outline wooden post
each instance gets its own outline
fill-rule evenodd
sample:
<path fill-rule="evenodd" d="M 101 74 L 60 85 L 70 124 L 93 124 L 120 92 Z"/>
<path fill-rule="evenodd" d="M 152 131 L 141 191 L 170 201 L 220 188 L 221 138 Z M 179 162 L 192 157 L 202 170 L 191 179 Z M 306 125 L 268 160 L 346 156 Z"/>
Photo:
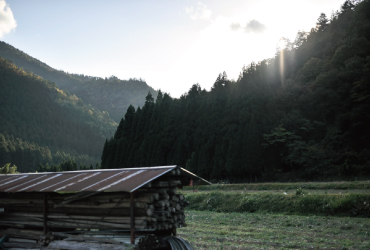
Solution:
<path fill-rule="evenodd" d="M 44 235 L 46 235 L 48 230 L 47 229 L 47 194 L 45 193 L 43 193 L 43 227 Z"/>
<path fill-rule="evenodd" d="M 131 225 L 131 244 L 134 245 L 135 243 L 135 225 L 134 210 L 135 206 L 134 199 L 134 193 L 132 193 L 134 192 L 130 193 L 130 202 L 131 204 L 130 209 Z"/>

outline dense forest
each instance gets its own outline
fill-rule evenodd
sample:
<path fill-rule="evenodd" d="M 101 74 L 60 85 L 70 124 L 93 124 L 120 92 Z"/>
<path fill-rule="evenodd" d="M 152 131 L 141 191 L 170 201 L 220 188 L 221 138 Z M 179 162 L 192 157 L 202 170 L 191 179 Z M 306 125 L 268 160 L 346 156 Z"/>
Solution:
<path fill-rule="evenodd" d="M 118 122 L 123 115 L 125 110 L 131 105 L 136 107 L 144 105 L 144 98 L 149 91 L 156 97 L 157 91 L 147 85 L 145 81 L 141 79 L 137 79 L 121 80 L 114 76 L 104 79 L 97 77 L 88 76 L 76 74 L 70 74 L 63 71 L 57 70 L 17 49 L 7 43 L 0 41 L 0 57 L 10 60 L 16 65 L 27 72 L 31 72 L 57 84 L 58 88 L 69 92 L 82 99 L 84 103 L 89 104 L 96 110 L 104 111 L 109 113 L 110 118 Z"/>
<path fill-rule="evenodd" d="M 159 92 L 156 99 L 148 93 L 143 108 L 129 107 L 112 138 L 106 141 L 102 155 L 102 168 L 132 167 L 177 164 L 207 179 L 214 181 L 226 180 L 232 182 L 283 180 L 323 180 L 370 177 L 370 1 L 347 1 L 329 18 L 323 13 L 319 16 L 316 27 L 309 32 L 300 31 L 294 41 L 286 40 L 287 46 L 271 58 L 244 67 L 237 81 L 229 81 L 225 72 L 219 75 L 210 91 L 202 90 L 199 85 L 193 85 L 188 92 L 179 99 L 173 99 L 168 94 Z"/>
<path fill-rule="evenodd" d="M 77 166 L 77 169 L 87 168 L 87 164 L 91 165 L 100 161 L 95 156 L 72 154 L 65 153 L 64 151 L 56 151 L 52 152 L 47 146 L 43 147 L 39 146 L 37 143 L 24 141 L 20 138 L 16 138 L 12 135 L 6 135 L 0 134 L 0 167 L 3 164 L 11 164 L 15 166 L 21 166 L 16 168 L 24 172 L 32 172 L 36 170 L 40 172 L 40 170 L 47 169 L 56 165 L 55 169 L 59 169 L 57 166 L 63 164 L 63 167 L 67 163 L 70 165 Z M 100 166 L 95 164 L 94 168 L 100 168 Z"/>
<path fill-rule="evenodd" d="M 95 109 L 89 105 L 85 105 L 81 99 L 58 88 L 55 84 L 32 73 L 28 73 L 19 68 L 9 61 L 0 57 L 0 142 L 0 167 L 8 163 L 15 164 L 20 172 L 32 172 L 36 170 L 39 164 L 55 164 L 65 161 L 73 160 L 80 165 L 96 164 L 99 160 L 105 139 L 114 134 L 117 123 L 110 119 L 108 114 Z"/>

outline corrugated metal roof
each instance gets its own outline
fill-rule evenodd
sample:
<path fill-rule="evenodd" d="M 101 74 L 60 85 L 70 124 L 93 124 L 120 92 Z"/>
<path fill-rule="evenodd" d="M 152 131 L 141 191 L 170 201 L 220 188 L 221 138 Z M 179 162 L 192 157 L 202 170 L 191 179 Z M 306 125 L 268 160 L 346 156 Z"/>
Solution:
<path fill-rule="evenodd" d="M 175 176 L 179 178 L 193 179 L 194 183 L 198 185 L 207 185 L 212 184 L 205 180 L 182 168 L 174 165 L 174 166 L 149 167 L 135 168 L 107 169 L 95 170 L 73 171 L 62 172 L 44 173 L 15 174 L 9 175 L 0 175 L 0 192 L 69 192 L 92 191 L 117 191 L 132 192 L 165 174 L 177 169 L 180 170 L 180 176 Z"/>

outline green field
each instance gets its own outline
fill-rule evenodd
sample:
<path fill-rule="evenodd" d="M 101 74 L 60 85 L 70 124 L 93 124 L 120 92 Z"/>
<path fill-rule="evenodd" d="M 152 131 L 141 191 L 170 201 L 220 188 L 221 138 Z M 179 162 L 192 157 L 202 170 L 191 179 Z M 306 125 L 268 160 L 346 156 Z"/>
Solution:
<path fill-rule="evenodd" d="M 192 188 L 181 190 L 190 204 L 186 214 L 187 227 L 178 230 L 179 236 L 187 239 L 197 249 L 301 249 L 370 249 L 370 182 L 365 180 L 360 182 L 296 183 L 271 183 L 222 185 L 202 186 L 194 188 L 198 192 L 193 192 Z"/>
<path fill-rule="evenodd" d="M 305 216 L 263 213 L 224 213 L 204 211 L 197 211 L 191 210 L 186 213 L 188 227 L 178 229 L 179 236 L 188 240 L 196 250 L 256 249 L 349 249 L 370 249 L 370 219 L 345 217 L 323 216 Z"/>

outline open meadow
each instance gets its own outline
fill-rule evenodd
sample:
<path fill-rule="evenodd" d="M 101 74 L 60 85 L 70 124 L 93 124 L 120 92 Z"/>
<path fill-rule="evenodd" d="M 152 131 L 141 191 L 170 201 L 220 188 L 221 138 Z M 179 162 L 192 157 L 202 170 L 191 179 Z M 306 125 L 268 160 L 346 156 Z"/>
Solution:
<path fill-rule="evenodd" d="M 188 240 L 196 250 L 261 249 L 336 249 L 340 250 L 349 249 L 370 249 L 370 219 L 345 217 L 325 216 L 305 216 L 264 213 L 224 213 L 204 211 L 197 211 L 191 210 L 186 213 L 186 218 L 188 227 L 178 229 L 179 236 Z"/>
<path fill-rule="evenodd" d="M 196 192 L 189 188 L 182 191 L 190 203 L 190 207 L 186 214 L 187 227 L 178 230 L 179 236 L 188 240 L 197 249 L 217 250 L 236 249 L 353 249 L 370 249 L 370 204 L 369 180 L 360 182 L 306 183 L 269 183 L 253 184 L 217 185 L 196 187 Z"/>

